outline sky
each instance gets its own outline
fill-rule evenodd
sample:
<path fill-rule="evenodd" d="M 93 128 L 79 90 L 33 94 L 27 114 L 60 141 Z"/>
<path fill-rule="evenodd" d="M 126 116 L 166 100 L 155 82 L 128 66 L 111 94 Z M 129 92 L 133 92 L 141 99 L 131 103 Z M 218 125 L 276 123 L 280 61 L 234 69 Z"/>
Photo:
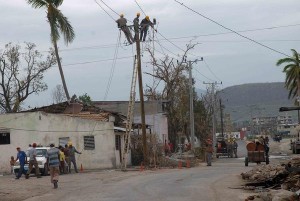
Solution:
<path fill-rule="evenodd" d="M 153 68 L 150 63 L 149 53 L 145 50 L 148 45 L 153 49 L 157 59 L 162 59 L 165 53 L 175 59 L 179 59 L 188 43 L 198 44 L 187 56 L 187 60 L 194 60 L 203 57 L 205 61 L 199 61 L 193 64 L 192 74 L 196 82 L 195 87 L 201 89 L 206 89 L 208 83 L 214 82 L 223 83 L 218 85 L 219 90 L 230 86 L 248 83 L 283 82 L 285 78 L 281 67 L 276 67 L 276 61 L 291 54 L 291 48 L 299 51 L 300 39 L 300 4 L 299 0 L 204 0 L 178 0 L 182 5 L 173 0 L 102 0 L 97 0 L 98 4 L 93 0 L 65 0 L 59 10 L 70 20 L 76 35 L 75 41 L 67 46 L 62 39 L 58 43 L 66 81 L 70 95 L 76 94 L 78 96 L 87 93 L 94 101 L 113 100 L 125 101 L 129 100 L 135 46 L 126 46 L 124 34 L 121 34 L 120 45 L 117 45 L 119 33 L 116 22 L 119 14 L 123 13 L 129 24 L 131 24 L 137 12 L 141 12 L 141 20 L 145 17 L 144 13 L 152 19 L 156 18 L 158 24 L 154 27 L 159 31 L 154 35 L 156 42 L 146 42 L 142 44 L 142 59 L 143 83 L 144 87 L 153 85 L 153 79 L 144 72 L 152 72 Z M 4 45 L 10 42 L 15 43 L 32 42 L 36 44 L 38 49 L 44 53 L 51 47 L 50 30 L 45 10 L 32 8 L 25 0 L 0 0 L 0 51 L 4 50 Z M 57 65 L 46 71 L 44 80 L 48 86 L 48 90 L 37 95 L 33 95 L 24 102 L 26 106 L 35 107 L 53 104 L 53 99 L 51 94 L 56 85 L 61 84 L 61 81 Z M 240 33 L 243 37 L 224 28 L 225 27 Z M 265 47 L 245 38 L 246 37 L 266 46 Z M 111 9 L 105 6 L 104 1 Z M 104 8 L 106 12 L 98 5 L 99 4 Z M 114 61 L 115 54 L 118 59 Z"/>

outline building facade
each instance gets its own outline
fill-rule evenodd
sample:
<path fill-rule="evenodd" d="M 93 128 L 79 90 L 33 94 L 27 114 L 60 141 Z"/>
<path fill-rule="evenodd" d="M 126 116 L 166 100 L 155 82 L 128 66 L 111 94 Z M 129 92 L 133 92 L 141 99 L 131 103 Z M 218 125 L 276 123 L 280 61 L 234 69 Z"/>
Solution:
<path fill-rule="evenodd" d="M 21 147 L 22 150 L 26 150 L 29 144 L 36 143 L 41 146 L 49 146 L 49 142 L 54 142 L 56 146 L 62 145 L 63 147 L 67 142 L 71 142 L 76 149 L 83 153 L 80 155 L 76 154 L 77 162 L 78 166 L 82 165 L 86 169 L 113 168 L 119 167 L 122 160 L 121 156 L 124 142 L 123 139 L 124 132 L 122 129 L 116 128 L 116 117 L 109 113 L 105 112 L 92 113 L 87 111 L 76 113 L 78 114 L 54 113 L 48 113 L 41 111 L 28 111 L 30 112 L 3 114 L 0 117 L 0 172 L 10 172 L 9 161 L 11 156 L 16 156 L 17 152 L 15 147 Z M 127 164 L 130 164 L 130 156 L 128 160 Z"/>

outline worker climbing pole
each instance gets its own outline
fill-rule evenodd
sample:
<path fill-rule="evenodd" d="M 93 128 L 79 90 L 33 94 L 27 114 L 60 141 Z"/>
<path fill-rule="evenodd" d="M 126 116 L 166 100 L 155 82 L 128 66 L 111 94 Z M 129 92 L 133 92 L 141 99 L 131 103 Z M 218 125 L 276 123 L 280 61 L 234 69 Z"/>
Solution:
<path fill-rule="evenodd" d="M 120 14 L 119 19 L 115 20 L 96 0 L 95 1 L 118 25 L 118 28 L 122 30 L 126 37 L 129 44 L 136 42 L 136 49 L 137 53 L 136 58 L 134 64 L 133 74 L 131 86 L 130 99 L 128 108 L 126 129 L 125 140 L 125 144 L 124 149 L 122 155 L 122 168 L 126 170 L 127 159 L 127 155 L 129 150 L 130 136 L 132 123 L 134 102 L 135 100 L 135 90 L 136 76 L 138 76 L 139 85 L 140 103 L 141 118 L 142 132 L 143 156 L 143 164 L 148 165 L 148 161 L 147 140 L 146 133 L 145 114 L 144 101 L 143 86 L 141 64 L 141 53 L 140 40 L 145 41 L 146 39 L 148 30 L 150 25 L 155 31 L 154 26 L 156 22 L 155 18 L 151 23 L 149 16 L 145 17 L 139 25 L 139 21 L 140 13 L 137 13 L 136 17 L 133 22 L 134 24 L 130 26 L 127 25 L 127 20 L 124 16 L 124 14 Z M 108 6 L 103 0 L 99 0 L 107 7 L 116 14 L 119 15 L 115 11 Z M 132 36 L 131 31 L 131 27 L 135 28 L 134 29 L 134 39 Z M 141 30 L 141 35 L 139 34 Z"/>
<path fill-rule="evenodd" d="M 134 40 L 130 31 L 130 30 L 127 25 L 127 20 L 128 19 L 124 18 L 124 14 L 120 14 L 120 18 L 117 20 L 116 21 L 118 25 L 118 29 L 119 27 L 124 33 L 126 37 L 128 42 L 130 43 L 128 44 L 132 44 L 134 41 Z"/>

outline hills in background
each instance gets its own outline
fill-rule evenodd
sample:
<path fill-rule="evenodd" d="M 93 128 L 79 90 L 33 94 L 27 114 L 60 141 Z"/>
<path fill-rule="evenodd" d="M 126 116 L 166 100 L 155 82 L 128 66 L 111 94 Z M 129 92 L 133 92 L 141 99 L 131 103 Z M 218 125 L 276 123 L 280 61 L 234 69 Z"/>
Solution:
<path fill-rule="evenodd" d="M 284 115 L 288 115 L 292 116 L 294 121 L 297 121 L 297 111 L 283 112 L 279 112 L 279 107 L 285 107 L 294 106 L 294 100 L 288 100 L 288 90 L 284 86 L 284 82 L 275 82 L 273 83 L 257 83 L 245 84 L 228 87 L 222 90 L 217 93 L 218 97 L 220 97 L 222 101 L 222 105 L 225 105 L 224 114 L 229 113 L 231 117 L 232 122 L 248 121 L 253 117 L 273 116 Z M 203 93 L 203 90 L 202 90 L 198 92 L 196 93 Z"/>

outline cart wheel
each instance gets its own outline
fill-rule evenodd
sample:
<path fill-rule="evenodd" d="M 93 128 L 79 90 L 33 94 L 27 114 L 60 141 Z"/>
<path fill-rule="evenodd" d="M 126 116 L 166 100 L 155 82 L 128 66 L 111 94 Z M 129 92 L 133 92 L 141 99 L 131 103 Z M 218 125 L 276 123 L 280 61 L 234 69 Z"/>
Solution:
<path fill-rule="evenodd" d="M 245 166 L 248 166 L 248 161 L 249 163 L 248 158 L 248 157 L 245 157 Z"/>
<path fill-rule="evenodd" d="M 266 159 L 266 164 L 269 164 L 270 160 L 269 162 L 269 156 L 267 156 Z"/>

